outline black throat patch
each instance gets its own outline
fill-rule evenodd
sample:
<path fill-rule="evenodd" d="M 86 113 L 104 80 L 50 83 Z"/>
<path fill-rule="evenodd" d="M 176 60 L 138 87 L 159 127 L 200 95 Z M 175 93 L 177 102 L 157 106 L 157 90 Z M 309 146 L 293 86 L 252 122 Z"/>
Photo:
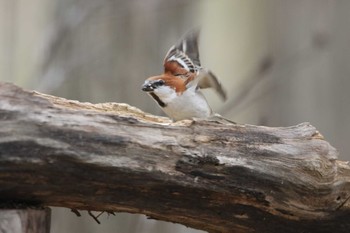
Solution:
<path fill-rule="evenodd" d="M 157 95 L 152 92 L 148 93 L 155 99 L 159 106 L 164 107 L 166 107 L 166 105 Z"/>

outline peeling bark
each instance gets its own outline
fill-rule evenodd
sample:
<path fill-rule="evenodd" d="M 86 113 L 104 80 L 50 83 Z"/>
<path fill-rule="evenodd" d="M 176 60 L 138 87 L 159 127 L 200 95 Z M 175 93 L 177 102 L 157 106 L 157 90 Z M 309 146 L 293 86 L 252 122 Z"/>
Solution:
<path fill-rule="evenodd" d="M 109 103 L 101 104 L 82 103 L 39 93 L 25 91 L 13 85 L 0 83 L 0 198 L 2 202 L 16 202 L 88 210 L 117 211 L 146 214 L 152 218 L 179 223 L 211 232 L 350 232 L 350 163 L 337 160 L 337 152 L 314 127 L 307 123 L 285 128 L 276 128 L 248 125 L 236 125 L 204 120 L 172 122 L 167 118 L 152 116 L 126 104 Z"/>

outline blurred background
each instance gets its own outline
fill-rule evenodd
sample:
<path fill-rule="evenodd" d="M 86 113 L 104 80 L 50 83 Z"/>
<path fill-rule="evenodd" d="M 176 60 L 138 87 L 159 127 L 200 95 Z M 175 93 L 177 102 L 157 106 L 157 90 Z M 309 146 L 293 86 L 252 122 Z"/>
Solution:
<path fill-rule="evenodd" d="M 202 29 L 200 46 L 202 65 L 212 70 L 219 78 L 227 89 L 229 99 L 224 103 L 211 91 L 204 91 L 214 110 L 239 123 L 273 126 L 288 126 L 307 121 L 316 126 L 329 142 L 339 150 L 341 159 L 349 161 L 350 107 L 350 0 L 220 0 L 216 1 L 204 0 L 189 1 L 185 0 L 50 0 L 0 0 L 0 81 L 11 82 L 25 88 L 80 101 L 97 102 L 125 102 L 153 114 L 162 114 L 155 102 L 139 89 L 147 77 L 161 73 L 163 58 L 168 49 L 188 30 L 199 25 Z M 85 213 L 79 218 L 69 210 L 61 208 L 53 208 L 51 233 L 102 232 L 140 233 L 167 232 L 189 233 L 202 232 L 179 225 L 151 220 L 142 215 L 120 214 L 108 217 L 105 213 L 100 218 L 101 226 Z"/>

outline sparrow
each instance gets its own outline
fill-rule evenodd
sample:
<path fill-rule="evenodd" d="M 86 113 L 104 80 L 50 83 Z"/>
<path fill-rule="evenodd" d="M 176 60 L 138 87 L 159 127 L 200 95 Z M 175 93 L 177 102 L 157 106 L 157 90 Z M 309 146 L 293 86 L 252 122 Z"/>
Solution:
<path fill-rule="evenodd" d="M 142 86 L 142 90 L 148 93 L 157 103 L 161 108 L 172 120 L 177 121 L 186 119 L 201 118 L 209 118 L 217 114 L 213 112 L 201 90 L 207 88 L 213 88 L 224 101 L 227 98 L 226 93 L 216 76 L 208 69 L 201 67 L 198 48 L 198 42 L 199 30 L 192 30 L 185 34 L 175 45 L 170 48 L 165 57 L 163 62 L 164 70 L 163 74 L 146 79 Z"/>

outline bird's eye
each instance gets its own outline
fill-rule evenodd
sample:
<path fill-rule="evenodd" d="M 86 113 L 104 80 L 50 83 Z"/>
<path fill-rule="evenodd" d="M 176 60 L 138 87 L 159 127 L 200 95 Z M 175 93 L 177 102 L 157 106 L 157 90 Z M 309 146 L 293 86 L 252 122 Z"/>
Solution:
<path fill-rule="evenodd" d="M 159 86 L 161 86 L 165 84 L 165 81 L 163 80 L 158 80 L 156 84 Z"/>

